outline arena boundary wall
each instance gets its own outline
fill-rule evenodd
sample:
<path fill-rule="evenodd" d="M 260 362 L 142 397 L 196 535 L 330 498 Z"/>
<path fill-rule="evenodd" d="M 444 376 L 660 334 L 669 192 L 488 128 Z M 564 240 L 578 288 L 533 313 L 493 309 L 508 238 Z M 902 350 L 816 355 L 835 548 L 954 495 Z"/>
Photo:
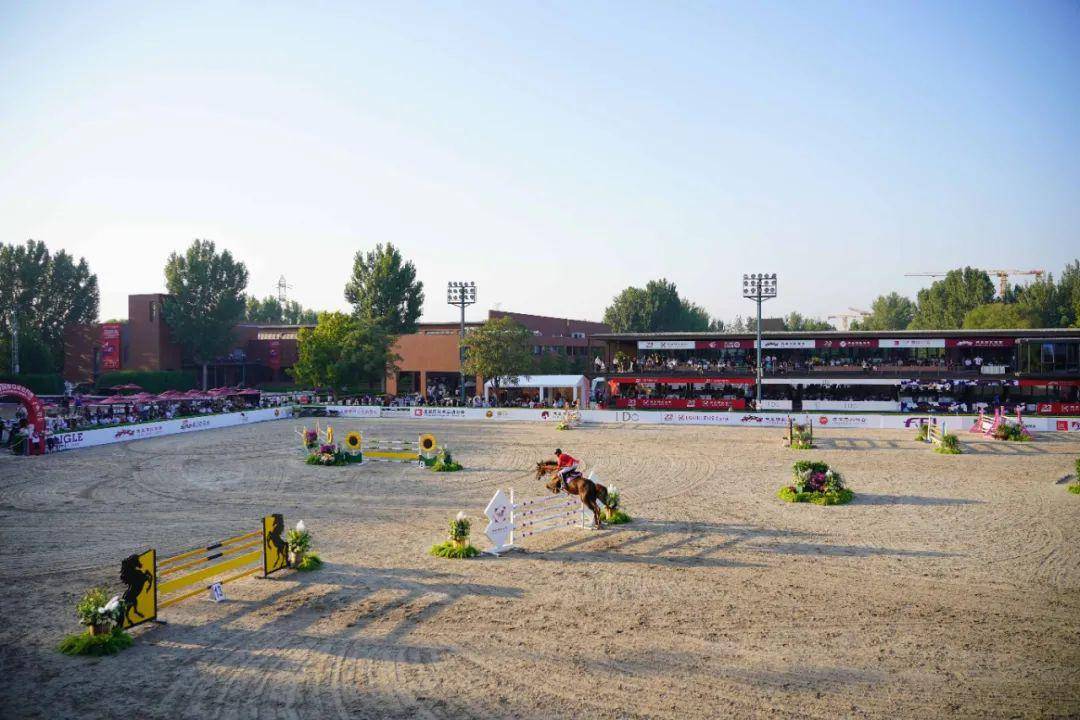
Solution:
<path fill-rule="evenodd" d="M 929 420 L 925 415 L 844 414 L 836 413 L 643 411 L 642 410 L 585 410 L 579 412 L 581 424 L 638 425 L 686 425 L 732 427 L 764 427 L 785 430 L 790 417 L 799 424 L 811 423 L 816 430 L 839 429 L 916 429 Z M 291 406 L 204 416 L 54 434 L 57 450 L 63 451 L 149 438 L 277 420 L 291 419 L 293 415 Z M 358 419 L 382 419 L 505 422 L 532 422 L 557 424 L 566 418 L 566 411 L 510 408 L 471 408 L 340 406 L 328 405 L 330 417 Z M 1023 423 L 1027 430 L 1037 432 L 1080 432 L 1080 417 L 1024 416 Z M 958 425 L 977 422 L 976 415 L 932 415 Z"/>

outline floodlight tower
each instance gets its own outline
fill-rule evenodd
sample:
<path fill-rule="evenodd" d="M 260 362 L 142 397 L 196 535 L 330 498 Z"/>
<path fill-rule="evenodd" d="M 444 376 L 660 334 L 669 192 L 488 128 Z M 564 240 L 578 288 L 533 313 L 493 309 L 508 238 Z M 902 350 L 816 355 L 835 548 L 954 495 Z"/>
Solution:
<path fill-rule="evenodd" d="M 475 282 L 465 282 L 449 281 L 447 289 L 447 303 L 459 307 L 461 312 L 460 318 L 460 339 L 459 350 L 460 372 L 460 394 L 462 406 L 466 405 L 465 375 L 464 365 L 465 359 L 464 343 L 465 339 L 465 308 L 476 303 L 476 289 Z"/>
<path fill-rule="evenodd" d="M 762 302 L 777 297 L 777 277 L 775 273 L 754 273 L 743 275 L 743 297 L 755 301 L 757 306 L 756 347 L 756 396 L 755 409 L 760 411 L 762 388 L 762 355 L 761 351 L 762 343 Z"/>

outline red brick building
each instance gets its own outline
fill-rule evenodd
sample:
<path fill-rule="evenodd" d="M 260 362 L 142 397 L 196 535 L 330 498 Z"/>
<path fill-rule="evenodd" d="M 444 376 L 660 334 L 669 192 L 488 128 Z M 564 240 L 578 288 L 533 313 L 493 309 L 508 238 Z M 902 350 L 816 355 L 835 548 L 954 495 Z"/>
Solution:
<path fill-rule="evenodd" d="M 194 368 L 194 363 L 184 356 L 181 346 L 174 342 L 161 314 L 165 294 L 129 295 L 129 316 L 125 322 L 70 327 L 65 334 L 66 357 L 63 377 L 72 382 L 91 382 L 102 373 L 120 369 L 158 371 Z M 242 323 L 234 328 L 234 347 L 209 366 L 209 381 L 212 386 L 243 384 L 248 385 L 290 381 L 287 371 L 297 360 L 297 337 L 300 325 L 261 325 Z M 396 368 L 385 380 L 385 392 L 392 394 L 419 392 L 426 395 L 429 387 L 457 391 L 460 380 L 459 323 L 421 323 L 417 332 L 399 337 L 393 350 L 399 357 Z M 488 318 L 509 317 L 528 328 L 534 335 L 533 354 L 539 356 L 548 353 L 567 358 L 587 369 L 593 356 L 602 356 L 605 344 L 593 336 L 611 331 L 602 323 L 492 310 Z M 469 378 L 466 384 L 480 386 L 482 378 Z M 479 324 L 467 323 L 467 329 Z"/>

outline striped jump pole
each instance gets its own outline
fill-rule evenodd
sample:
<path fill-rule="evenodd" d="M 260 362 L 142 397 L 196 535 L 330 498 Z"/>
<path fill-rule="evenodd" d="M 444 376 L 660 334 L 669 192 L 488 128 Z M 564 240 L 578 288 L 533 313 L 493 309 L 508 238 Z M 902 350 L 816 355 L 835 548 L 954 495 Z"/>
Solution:
<path fill-rule="evenodd" d="M 284 538 L 284 519 L 280 513 L 262 517 L 261 529 L 221 540 L 158 560 L 156 550 L 150 549 L 141 554 L 132 555 L 122 561 L 120 577 L 126 588 L 123 594 L 125 609 L 123 627 L 128 628 L 147 622 L 163 622 L 157 617 L 160 610 L 204 592 L 212 586 L 226 584 L 260 572 L 266 577 L 287 567 L 287 545 Z"/>
<path fill-rule="evenodd" d="M 434 463 L 439 453 L 439 449 L 435 436 L 431 434 L 421 434 L 416 441 L 391 439 L 374 439 L 366 440 L 360 435 L 360 449 L 361 461 L 365 462 L 369 460 L 377 462 L 414 462 L 422 466 L 427 466 Z"/>
<path fill-rule="evenodd" d="M 497 554 L 515 547 L 517 542 L 547 532 L 564 528 L 586 526 L 585 506 L 578 498 L 562 493 L 521 499 L 516 498 L 514 489 L 509 489 L 509 496 L 501 490 L 497 490 L 484 512 L 489 521 L 485 533 L 494 546 L 485 552 Z"/>

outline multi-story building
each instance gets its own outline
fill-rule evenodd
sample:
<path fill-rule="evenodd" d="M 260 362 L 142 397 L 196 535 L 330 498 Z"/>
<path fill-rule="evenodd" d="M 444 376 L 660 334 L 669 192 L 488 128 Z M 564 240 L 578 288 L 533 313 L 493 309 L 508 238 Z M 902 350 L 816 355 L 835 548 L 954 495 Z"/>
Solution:
<path fill-rule="evenodd" d="M 65 336 L 66 352 L 64 379 L 76 382 L 90 382 L 104 372 L 116 370 L 178 370 L 195 366 L 174 340 L 160 312 L 166 295 L 129 295 L 129 314 L 126 321 L 68 328 Z M 456 395 L 460 385 L 460 323 L 421 323 L 416 332 L 400 336 L 392 350 L 398 357 L 394 369 L 386 375 L 384 390 L 390 394 L 437 392 Z M 288 371 L 297 361 L 297 337 L 301 326 L 241 323 L 234 328 L 234 344 L 228 353 L 209 364 L 209 383 L 214 386 L 243 384 L 250 385 L 290 381 Z M 611 328 L 601 323 L 491 310 L 489 318 L 508 316 L 528 328 L 534 335 L 533 354 L 557 356 L 584 369 L 591 368 L 591 359 L 603 353 L 604 343 L 595 339 L 595 335 Z M 481 386 L 481 378 L 467 378 L 466 385 L 469 393 Z M 467 323 L 466 332 L 479 323 Z"/>

